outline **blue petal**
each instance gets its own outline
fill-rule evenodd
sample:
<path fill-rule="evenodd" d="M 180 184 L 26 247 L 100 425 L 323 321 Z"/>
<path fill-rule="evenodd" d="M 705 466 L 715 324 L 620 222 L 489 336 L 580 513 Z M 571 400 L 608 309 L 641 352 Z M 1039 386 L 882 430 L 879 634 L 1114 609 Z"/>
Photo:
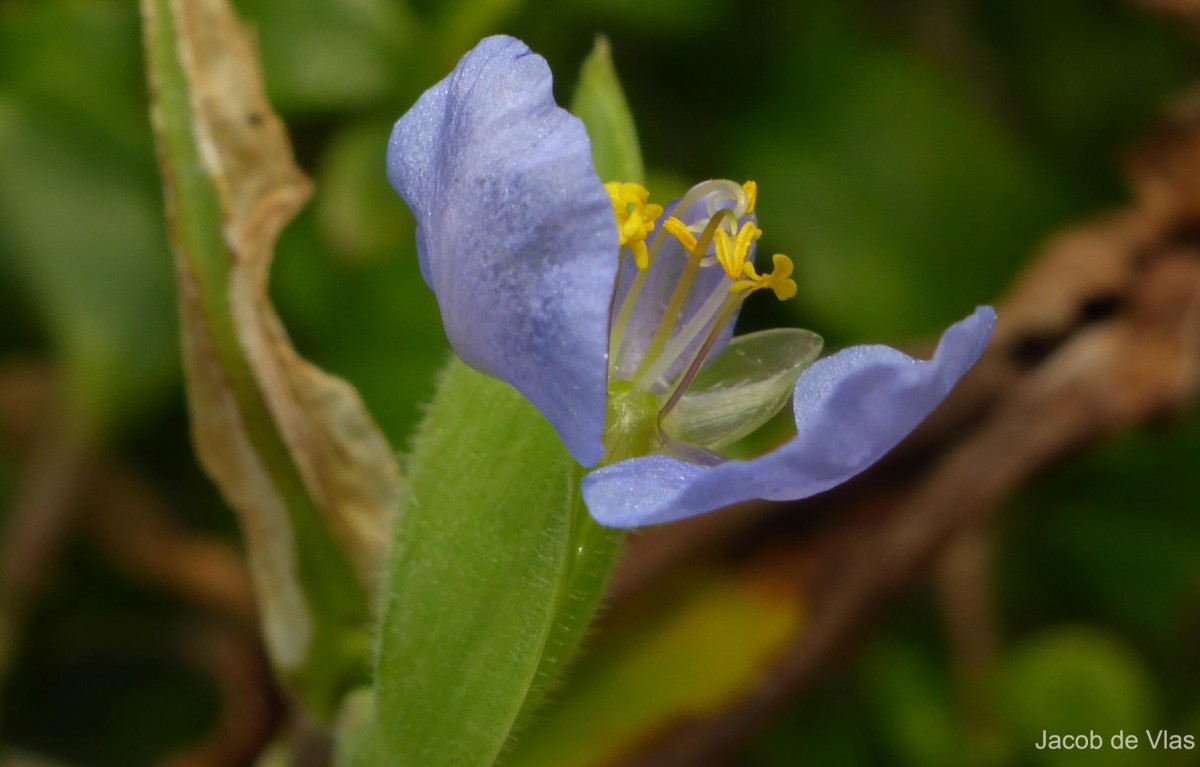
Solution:
<path fill-rule="evenodd" d="M 600 460 L 606 407 L 608 313 L 617 267 L 618 238 L 612 204 L 592 164 L 590 143 L 582 122 L 554 104 L 550 71 L 544 59 L 513 37 L 488 37 L 465 55 L 451 74 L 424 94 L 395 125 L 388 147 L 388 177 L 416 215 L 418 252 L 422 274 L 438 298 L 446 333 L 456 353 L 472 367 L 510 383 L 546 416 L 577 460 L 588 466 Z"/>
<path fill-rule="evenodd" d="M 592 515 L 601 524 L 614 527 L 633 527 L 689 517 L 749 499 L 795 500 L 828 490 L 868 468 L 912 431 L 948 394 L 955 384 L 979 358 L 994 328 L 995 314 L 991 307 L 979 307 L 972 315 L 947 329 L 932 360 L 922 362 L 886 346 L 854 346 L 815 363 L 798 380 L 793 402 L 797 434 L 790 442 L 756 459 L 703 466 L 660 455 L 631 459 L 593 471 L 583 479 L 583 496 Z"/>

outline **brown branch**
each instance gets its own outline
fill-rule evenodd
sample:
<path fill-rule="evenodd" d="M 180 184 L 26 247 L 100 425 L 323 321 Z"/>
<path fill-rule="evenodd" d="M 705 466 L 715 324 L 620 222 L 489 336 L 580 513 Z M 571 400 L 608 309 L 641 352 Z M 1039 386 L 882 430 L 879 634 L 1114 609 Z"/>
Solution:
<path fill-rule="evenodd" d="M 7 365 L 0 375 L 0 444 L 7 446 L 23 469 L 22 479 L 0 535 L 0 678 L 5 673 L 19 642 L 29 612 L 53 572 L 59 553 L 75 521 L 76 499 L 89 465 L 86 431 L 81 418 L 70 408 L 57 407 L 54 380 L 47 369 L 33 364 Z"/>
<path fill-rule="evenodd" d="M 832 666 L 887 601 L 923 575 L 948 540 L 986 524 L 1014 492 L 1049 467 L 1132 426 L 1195 410 L 1200 396 L 1200 112 L 1185 100 L 1170 122 L 1131 156 L 1128 170 L 1136 201 L 1125 209 L 1073 228 L 1052 239 L 998 305 L 999 326 L 984 358 L 951 399 L 920 432 L 880 467 L 843 488 L 799 505 L 810 527 L 796 538 L 797 552 L 812 549 L 814 533 L 822 541 L 816 576 L 800 586 L 810 617 L 799 636 L 751 694 L 714 720 L 682 722 L 639 751 L 626 764 L 666 766 L 720 763 Z M 782 527 L 774 515 L 759 527 L 777 540 Z"/>
<path fill-rule="evenodd" d="M 967 728 L 981 733 L 992 727 L 994 718 L 987 699 L 987 694 L 1000 652 L 993 578 L 995 535 L 991 525 L 978 525 L 962 532 L 946 545 L 936 564 L 936 577 L 951 659 L 955 667 L 961 705 Z"/>
<path fill-rule="evenodd" d="M 182 655 L 201 670 L 219 688 L 221 704 L 215 725 L 202 741 L 163 760 L 162 767 L 234 767 L 255 763 L 278 724 L 281 705 L 264 652 L 257 642 L 248 640 L 243 628 L 228 626 L 205 626 L 188 632 L 180 641 Z"/>
<path fill-rule="evenodd" d="M 89 454 L 84 437 L 56 398 L 50 369 L 37 363 L 9 363 L 0 368 L 0 451 L 23 468 L 22 483 L 0 540 L 0 673 L 20 640 L 26 617 L 54 571 L 63 542 L 83 529 L 114 568 L 133 581 L 148 582 L 200 609 L 202 625 L 188 629 L 180 643 L 181 657 L 199 667 L 213 682 L 223 698 L 216 725 L 204 740 L 167 761 L 172 765 L 230 766 L 251 763 L 279 725 L 283 707 L 258 637 L 254 596 L 244 559 L 232 543 L 183 529 L 164 500 L 123 465 Z"/>
<path fill-rule="evenodd" d="M 1200 0 L 1134 0 L 1134 5 L 1173 21 L 1180 22 L 1190 27 L 1193 33 L 1200 32 Z"/>
<path fill-rule="evenodd" d="M 248 569 L 239 551 L 230 542 L 183 529 L 164 500 L 148 486 L 122 465 L 108 465 L 89 486 L 87 512 L 84 521 L 88 534 L 113 567 L 130 579 L 148 582 L 192 604 L 234 621 L 252 638 L 255 634 L 256 606 Z"/>

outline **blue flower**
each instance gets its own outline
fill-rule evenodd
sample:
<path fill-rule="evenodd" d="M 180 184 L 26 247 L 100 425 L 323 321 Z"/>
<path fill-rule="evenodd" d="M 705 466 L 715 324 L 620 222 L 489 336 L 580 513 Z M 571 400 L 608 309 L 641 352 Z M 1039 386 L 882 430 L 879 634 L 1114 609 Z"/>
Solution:
<path fill-rule="evenodd" d="M 388 147 L 388 177 L 416 215 L 418 253 L 422 274 L 437 296 L 448 338 L 459 357 L 476 369 L 510 383 L 540 410 L 581 465 L 601 465 L 583 479 L 582 494 L 592 516 L 604 526 L 632 527 L 684 518 L 753 498 L 795 500 L 829 489 L 867 468 L 914 430 L 981 355 L 994 326 L 994 311 L 984 306 L 946 331 L 931 361 L 917 360 L 886 346 L 856 346 L 817 361 L 822 339 L 806 330 L 778 329 L 732 339 L 732 326 L 746 296 L 767 289 L 783 300 L 795 294 L 791 260 L 776 253 L 769 274 L 755 267 L 757 189 L 753 182 L 705 181 L 663 209 L 636 183 L 602 183 L 592 163 L 590 143 L 583 123 L 555 104 L 548 64 L 517 39 L 500 36 L 484 39 L 397 122 Z M 797 433 L 789 442 L 753 460 L 728 460 L 717 451 L 757 428 L 786 405 L 790 393 Z"/>

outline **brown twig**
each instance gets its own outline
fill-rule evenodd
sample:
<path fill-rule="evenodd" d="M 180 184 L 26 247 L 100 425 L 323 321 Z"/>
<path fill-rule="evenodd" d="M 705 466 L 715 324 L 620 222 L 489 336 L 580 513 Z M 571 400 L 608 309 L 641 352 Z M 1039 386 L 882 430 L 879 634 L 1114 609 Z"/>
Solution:
<path fill-rule="evenodd" d="M 216 722 L 205 738 L 164 760 L 163 767 L 234 767 L 252 763 L 278 728 L 282 714 L 282 702 L 258 635 L 255 601 L 248 568 L 238 550 L 227 541 L 185 530 L 175 519 L 164 499 L 124 466 L 110 465 L 96 475 L 89 489 L 85 529 L 111 565 L 131 579 L 154 585 L 201 609 L 202 621 L 186 630 L 179 644 L 182 657 L 197 667 L 217 688 L 221 701 Z"/>
<path fill-rule="evenodd" d="M 53 380 L 48 371 L 37 365 L 8 366 L 2 375 L 3 387 L 0 442 L 8 445 L 23 468 L 22 480 L 0 537 L 0 677 L 4 674 L 20 637 L 28 613 L 54 569 L 58 554 L 73 524 L 76 509 L 75 498 L 88 467 L 89 459 L 85 422 L 71 408 L 55 407 Z"/>
<path fill-rule="evenodd" d="M 995 541 L 993 527 L 985 524 L 969 528 L 958 535 L 946 545 L 937 562 L 936 577 L 943 619 L 958 683 L 961 708 L 967 728 L 974 732 L 983 732 L 993 727 L 993 717 L 987 699 L 987 693 L 1000 651 L 994 595 L 993 573 Z"/>
<path fill-rule="evenodd" d="M 1200 32 L 1200 0 L 1134 0 L 1135 5 L 1139 6 L 1146 10 L 1172 20 L 1181 22 L 1191 27 L 1193 33 Z"/>
<path fill-rule="evenodd" d="M 168 760 L 173 767 L 230 767 L 251 763 L 278 725 L 282 706 L 258 637 L 254 598 L 245 562 L 233 544 L 183 529 L 164 500 L 125 466 L 89 454 L 82 433 L 58 405 L 50 369 L 36 363 L 8 363 L 0 371 L 0 449 L 25 470 L 17 501 L 8 519 L 0 551 L 0 672 L 19 638 L 27 615 L 54 569 L 62 543 L 82 528 L 114 567 L 132 580 L 150 583 L 201 609 L 202 620 L 188 629 L 180 644 L 181 655 L 206 673 L 221 693 L 222 703 L 214 730 L 200 743 Z"/>
<path fill-rule="evenodd" d="M 183 529 L 164 500 L 123 465 L 107 465 L 92 482 L 88 492 L 87 513 L 83 520 L 88 534 L 113 567 L 132 579 L 148 582 L 192 604 L 236 622 L 252 637 L 255 632 L 256 608 L 249 573 L 244 560 L 234 545 L 225 540 Z"/>
<path fill-rule="evenodd" d="M 215 725 L 202 741 L 164 760 L 161 767 L 238 767 L 255 763 L 276 725 L 279 717 L 280 703 L 271 680 L 271 673 L 265 655 L 257 642 L 248 641 L 244 628 L 214 624 L 200 627 L 187 633 L 180 643 L 183 656 L 202 670 L 218 686 L 222 702 Z"/>

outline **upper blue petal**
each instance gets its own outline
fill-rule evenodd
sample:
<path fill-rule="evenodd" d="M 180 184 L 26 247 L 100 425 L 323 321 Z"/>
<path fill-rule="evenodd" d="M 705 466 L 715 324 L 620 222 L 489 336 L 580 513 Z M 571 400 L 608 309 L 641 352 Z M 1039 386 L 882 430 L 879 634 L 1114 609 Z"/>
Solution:
<path fill-rule="evenodd" d="M 948 394 L 955 384 L 979 358 L 993 330 L 996 315 L 990 307 L 980 307 L 970 316 L 947 329 L 932 360 L 921 362 L 887 346 L 860 346 L 849 348 L 815 363 L 798 380 L 793 401 L 797 433 L 788 443 L 756 459 L 703 466 L 660 455 L 632 459 L 591 471 L 583 480 L 583 497 L 592 515 L 601 524 L 614 527 L 631 527 L 666 522 L 699 514 L 749 499 L 796 500 L 830 489 L 869 467 L 914 429 Z"/>
<path fill-rule="evenodd" d="M 550 70 L 543 59 L 514 37 L 489 37 L 464 56 L 451 74 L 425 93 L 395 125 L 388 147 L 388 177 L 416 215 L 418 252 L 422 274 L 438 298 L 446 333 L 456 353 L 472 367 L 510 383 L 546 416 L 577 460 L 588 466 L 600 460 L 605 417 L 609 308 L 618 262 L 618 235 L 611 202 L 593 166 L 589 139 L 582 122 L 554 103 Z"/>

